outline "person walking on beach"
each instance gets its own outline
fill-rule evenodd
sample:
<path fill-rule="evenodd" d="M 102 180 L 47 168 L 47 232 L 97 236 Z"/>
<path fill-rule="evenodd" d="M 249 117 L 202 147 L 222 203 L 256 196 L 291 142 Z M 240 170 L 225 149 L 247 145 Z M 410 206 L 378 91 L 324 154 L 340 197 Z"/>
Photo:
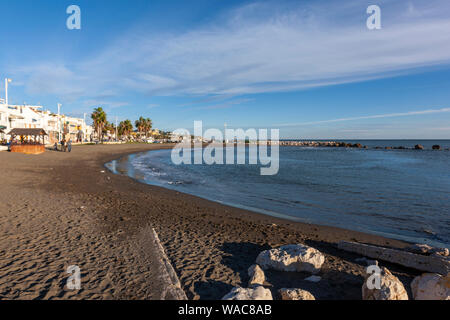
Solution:
<path fill-rule="evenodd" d="M 65 152 L 66 151 L 65 148 L 65 141 L 64 138 L 61 142 L 61 151 Z"/>
<path fill-rule="evenodd" d="M 69 140 L 67 144 L 68 152 L 71 152 L 72 147 L 72 143 L 70 139 Z"/>

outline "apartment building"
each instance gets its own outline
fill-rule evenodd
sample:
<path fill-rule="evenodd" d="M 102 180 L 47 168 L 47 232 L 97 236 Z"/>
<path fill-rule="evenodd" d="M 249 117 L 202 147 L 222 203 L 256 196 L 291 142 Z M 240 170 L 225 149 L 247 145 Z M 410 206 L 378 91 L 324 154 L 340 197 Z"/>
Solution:
<path fill-rule="evenodd" d="M 43 110 L 42 106 L 22 105 L 8 105 L 0 103 L 0 139 L 4 141 L 9 139 L 8 133 L 11 129 L 18 128 L 43 128 L 46 132 L 45 142 L 48 144 L 53 144 L 63 138 L 70 139 L 75 142 L 89 141 L 93 131 L 91 126 L 85 123 L 84 119 L 55 114 L 47 110 Z"/>

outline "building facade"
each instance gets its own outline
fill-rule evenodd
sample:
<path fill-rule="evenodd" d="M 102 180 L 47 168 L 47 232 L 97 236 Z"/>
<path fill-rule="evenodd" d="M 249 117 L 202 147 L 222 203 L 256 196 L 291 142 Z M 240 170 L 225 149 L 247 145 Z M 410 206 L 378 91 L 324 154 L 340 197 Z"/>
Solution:
<path fill-rule="evenodd" d="M 53 144 L 63 139 L 69 140 L 70 139 L 75 142 L 89 141 L 93 131 L 92 126 L 86 124 L 84 119 L 55 114 L 49 111 L 42 110 L 42 106 L 22 105 L 8 105 L 0 103 L 0 139 L 4 143 L 10 139 L 8 133 L 15 128 L 43 128 L 47 134 L 45 141 L 46 144 Z"/>

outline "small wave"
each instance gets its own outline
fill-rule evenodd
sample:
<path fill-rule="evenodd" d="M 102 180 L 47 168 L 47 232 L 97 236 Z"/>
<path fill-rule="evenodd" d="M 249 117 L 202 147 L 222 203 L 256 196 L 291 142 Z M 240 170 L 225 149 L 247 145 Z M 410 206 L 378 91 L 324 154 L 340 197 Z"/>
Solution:
<path fill-rule="evenodd" d="M 167 184 L 172 185 L 181 185 L 192 184 L 192 182 L 190 181 L 182 181 L 176 180 L 178 181 L 168 181 Z"/>

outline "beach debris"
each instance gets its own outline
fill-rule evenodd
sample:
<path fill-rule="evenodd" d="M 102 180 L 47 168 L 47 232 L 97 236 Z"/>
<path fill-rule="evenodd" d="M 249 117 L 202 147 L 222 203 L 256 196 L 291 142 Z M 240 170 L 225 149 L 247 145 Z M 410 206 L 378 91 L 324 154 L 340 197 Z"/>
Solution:
<path fill-rule="evenodd" d="M 444 257 L 448 257 L 450 253 L 450 252 L 448 248 L 434 248 L 430 251 L 431 255 L 436 255 Z"/>
<path fill-rule="evenodd" d="M 322 278 L 319 276 L 313 275 L 304 279 L 306 281 L 314 282 L 315 283 L 319 282 Z"/>
<path fill-rule="evenodd" d="M 146 234 L 149 234 L 150 236 L 147 241 L 150 240 L 149 245 L 153 246 L 156 250 L 157 261 L 159 265 L 157 265 L 158 270 L 159 278 L 162 282 L 163 288 L 164 288 L 161 295 L 159 299 L 162 300 L 188 300 L 186 295 L 181 286 L 181 283 L 169 259 L 159 238 L 157 233 L 154 228 L 147 227 L 145 228 Z"/>
<path fill-rule="evenodd" d="M 283 300 L 316 300 L 314 296 L 308 291 L 302 289 L 296 288 L 283 288 L 278 291 L 281 296 L 282 301 Z"/>
<path fill-rule="evenodd" d="M 250 287 L 256 285 L 263 285 L 265 281 L 265 276 L 264 272 L 259 265 L 255 264 L 251 266 L 250 266 L 248 270 L 248 274 L 250 278 L 249 283 L 249 285 Z"/>
<path fill-rule="evenodd" d="M 432 247 L 426 244 L 414 244 L 404 248 L 406 251 L 418 254 L 428 254 Z"/>
<path fill-rule="evenodd" d="M 413 253 L 427 255 L 436 255 L 445 257 L 449 256 L 449 250 L 448 248 L 444 248 L 432 247 L 426 244 L 413 244 L 413 245 L 406 247 L 405 250 L 406 250 Z"/>
<path fill-rule="evenodd" d="M 422 231 L 428 234 L 432 235 L 436 235 L 436 232 L 432 231 L 434 230 L 428 229 L 423 229 Z"/>
<path fill-rule="evenodd" d="M 278 248 L 263 251 L 257 256 L 256 263 L 259 264 L 264 270 L 271 269 L 282 271 L 292 271 L 316 273 L 319 272 L 321 267 L 325 260 L 324 254 L 314 248 L 300 244 L 291 244 L 289 245 L 285 245 Z"/>
<path fill-rule="evenodd" d="M 235 287 L 226 295 L 221 300 L 273 300 L 273 298 L 270 290 L 265 288 L 261 286 L 258 286 L 254 288 L 249 288 Z"/>
<path fill-rule="evenodd" d="M 444 274 L 444 275 L 450 272 L 450 261 L 434 256 L 426 256 L 400 250 L 357 243 L 353 242 L 342 241 L 337 244 L 339 249 L 359 254 L 364 256 L 389 262 L 412 268 L 417 270 L 435 273 Z"/>
<path fill-rule="evenodd" d="M 380 279 L 380 284 L 379 288 L 375 288 L 369 289 L 368 284 L 370 281 L 369 277 L 373 276 L 369 271 L 366 275 L 364 283 L 362 287 L 362 300 L 408 300 L 408 296 L 405 288 L 398 278 L 393 275 L 387 268 L 381 266 L 381 270 L 379 275 Z"/>
<path fill-rule="evenodd" d="M 415 300 L 450 300 L 450 274 L 444 276 L 434 273 L 425 273 L 420 276 L 416 277 L 411 283 L 411 287 L 413 296 Z"/>

